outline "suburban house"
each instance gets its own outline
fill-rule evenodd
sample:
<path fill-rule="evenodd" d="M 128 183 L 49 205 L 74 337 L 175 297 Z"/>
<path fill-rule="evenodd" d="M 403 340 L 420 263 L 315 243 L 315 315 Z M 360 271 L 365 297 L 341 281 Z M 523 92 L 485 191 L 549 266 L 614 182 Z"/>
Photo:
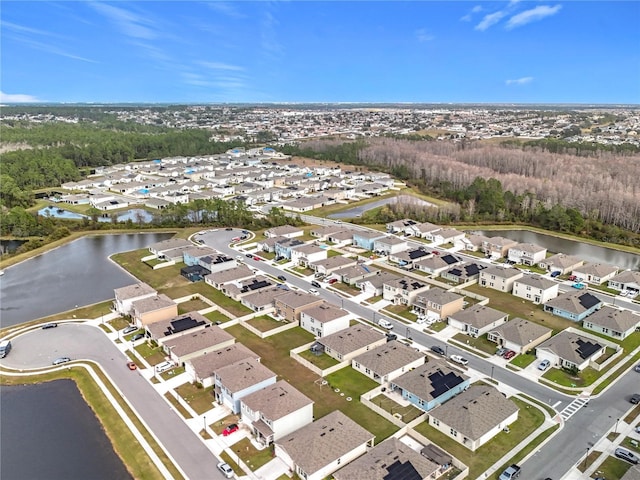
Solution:
<path fill-rule="evenodd" d="M 606 346 L 595 339 L 581 335 L 571 329 L 565 329 L 541 344 L 536 349 L 536 357 L 540 360 L 549 360 L 552 366 L 558 368 L 576 368 L 580 371 L 589 366 L 591 361 L 596 361 L 601 355 L 605 353 Z"/>
<path fill-rule="evenodd" d="M 217 401 L 231 409 L 235 413 L 240 413 L 240 400 L 246 396 L 252 393 L 275 383 L 277 375 L 259 362 L 252 358 L 248 358 L 220 368 L 215 371 L 214 382 L 214 394 Z"/>
<path fill-rule="evenodd" d="M 292 260 L 292 252 L 294 249 L 305 245 L 304 241 L 294 238 L 284 238 L 275 242 L 274 248 L 276 259 L 287 259 Z"/>
<path fill-rule="evenodd" d="M 586 264 L 572 270 L 572 274 L 579 278 L 583 281 L 589 283 L 599 285 L 613 278 L 618 272 L 618 267 L 599 263 L 584 263 Z"/>
<path fill-rule="evenodd" d="M 204 277 L 204 281 L 215 288 L 221 290 L 226 283 L 237 281 L 241 281 L 252 278 L 254 275 L 253 271 L 245 264 L 240 265 L 230 269 L 224 270 L 209 274 Z"/>
<path fill-rule="evenodd" d="M 289 468 L 293 472 L 303 479 L 308 480 L 321 480 L 332 474 L 341 467 L 365 453 L 368 446 L 372 446 L 375 436 L 366 430 L 339 410 L 335 410 L 327 415 L 305 426 L 275 442 L 274 452 Z"/>
<path fill-rule="evenodd" d="M 584 328 L 606 335 L 615 339 L 621 340 L 627 337 L 634 332 L 640 330 L 640 315 L 634 314 L 629 310 L 623 309 L 619 309 L 609 306 L 604 306 L 584 320 L 583 325 Z"/>
<path fill-rule="evenodd" d="M 192 311 L 178 316 L 174 318 L 153 323 L 146 326 L 147 333 L 150 339 L 157 342 L 162 339 L 171 336 L 179 336 L 199 330 L 203 329 L 211 325 L 211 322 L 202 315 L 196 311 Z"/>
<path fill-rule="evenodd" d="M 439 359 L 430 359 L 428 362 L 398 377 L 392 381 L 390 387 L 392 391 L 398 391 L 404 399 L 423 411 L 428 411 L 445 402 L 469 387 L 470 378 L 449 366 L 447 362 Z"/>
<path fill-rule="evenodd" d="M 495 289 L 504 292 L 510 293 L 513 287 L 513 283 L 517 280 L 523 277 L 524 273 L 520 269 L 509 267 L 491 265 L 480 272 L 479 281 L 479 285 L 485 287 Z"/>
<path fill-rule="evenodd" d="M 320 248 L 319 246 L 311 244 L 307 244 L 291 249 L 291 259 L 294 264 L 304 266 L 306 267 L 309 263 L 319 261 L 326 259 L 328 254 L 327 249 Z"/>
<path fill-rule="evenodd" d="M 357 265 L 357 259 L 345 256 L 334 256 L 328 258 L 325 260 L 311 262 L 308 267 L 312 269 L 319 274 L 328 275 L 333 272 L 342 268 L 353 266 Z"/>
<path fill-rule="evenodd" d="M 613 277 L 608 281 L 608 287 L 616 290 L 625 291 L 640 292 L 640 272 L 636 271 L 628 270 L 621 272 Z"/>
<path fill-rule="evenodd" d="M 275 246 L 278 242 L 283 241 L 287 238 L 285 237 L 267 237 L 263 239 L 256 240 L 256 247 L 258 251 L 262 251 L 270 253 L 275 253 Z"/>
<path fill-rule="evenodd" d="M 515 281 L 513 285 L 513 290 L 512 294 L 517 297 L 530 301 L 537 304 L 545 303 L 558 296 L 559 288 L 559 284 L 556 282 L 540 275 L 526 275 Z"/>
<path fill-rule="evenodd" d="M 223 254 L 216 253 L 215 255 L 209 255 L 202 257 L 198 258 L 197 262 L 199 266 L 207 270 L 211 273 L 232 269 L 238 266 L 237 260 Z"/>
<path fill-rule="evenodd" d="M 235 343 L 229 346 L 189 360 L 185 364 L 185 370 L 191 378 L 191 381 L 199 383 L 205 388 L 212 386 L 214 382 L 216 370 L 225 366 L 230 365 L 245 359 L 252 358 L 257 361 L 260 361 L 260 357 L 256 353 L 239 343 Z"/>
<path fill-rule="evenodd" d="M 289 292 L 289 288 L 284 288 L 278 285 L 278 286 L 270 288 L 257 290 L 257 291 L 242 296 L 240 302 L 245 306 L 256 312 L 262 311 L 273 307 L 274 303 L 274 299 L 278 296 Z"/>
<path fill-rule="evenodd" d="M 603 303 L 599 298 L 590 293 L 583 291 L 578 291 L 574 292 L 567 292 L 549 301 L 544 304 L 544 311 L 577 322 L 584 320 L 589 315 L 593 313 L 601 307 Z"/>
<path fill-rule="evenodd" d="M 311 236 L 323 241 L 327 239 L 330 234 L 338 232 L 344 230 L 344 227 L 337 225 L 331 225 L 327 226 L 319 226 L 314 228 L 309 232 Z"/>
<path fill-rule="evenodd" d="M 508 260 L 516 263 L 517 264 L 522 264 L 530 266 L 534 266 L 546 258 L 547 249 L 537 245 L 529 243 L 520 243 L 515 246 L 508 249 Z"/>
<path fill-rule="evenodd" d="M 312 294 L 292 291 L 276 296 L 274 303 L 276 314 L 284 318 L 290 322 L 299 321 L 302 311 L 323 304 L 324 300 Z"/>
<path fill-rule="evenodd" d="M 256 275 L 255 277 L 239 281 L 229 282 L 223 285 L 221 289 L 222 293 L 237 301 L 238 301 L 245 295 L 269 288 L 274 286 L 275 283 L 270 279 L 272 278 L 262 275 Z"/>
<path fill-rule="evenodd" d="M 508 314 L 480 304 L 476 304 L 467 309 L 459 311 L 448 316 L 448 324 L 472 337 L 478 337 L 483 335 L 496 327 L 505 323 L 508 318 Z"/>
<path fill-rule="evenodd" d="M 425 282 L 409 277 L 398 278 L 390 279 L 384 282 L 382 295 L 384 300 L 390 301 L 395 305 L 405 305 L 409 306 L 413 305 L 416 297 L 420 294 L 427 291 L 431 286 Z"/>
<path fill-rule="evenodd" d="M 332 233 L 328 235 L 327 240 L 336 246 L 341 247 L 353 244 L 353 231 L 349 229 L 344 229 L 337 232 Z"/>
<path fill-rule="evenodd" d="M 395 236 L 386 236 L 386 237 L 375 239 L 374 242 L 373 250 L 378 253 L 382 255 L 387 255 L 396 254 L 403 251 L 407 250 L 408 245 L 406 240 L 399 238 Z"/>
<path fill-rule="evenodd" d="M 157 296 L 157 291 L 145 283 L 138 283 L 136 284 L 114 289 L 115 300 L 114 301 L 114 310 L 121 315 L 125 316 L 131 314 L 134 302 L 140 300 Z"/>
<path fill-rule="evenodd" d="M 378 269 L 362 263 L 332 271 L 333 277 L 339 278 L 341 282 L 351 285 L 355 285 L 357 282 L 375 275 L 382 271 Z"/>
<path fill-rule="evenodd" d="M 300 326 L 311 333 L 318 337 L 323 337 L 334 333 L 349 327 L 350 312 L 324 301 L 318 305 L 310 307 L 301 312 L 300 317 Z"/>
<path fill-rule="evenodd" d="M 538 263 L 538 267 L 545 269 L 550 272 L 559 271 L 564 275 L 583 265 L 584 261 L 580 258 L 560 253 L 551 256 Z"/>
<path fill-rule="evenodd" d="M 348 328 L 318 339 L 316 343 L 322 346 L 326 354 L 340 362 L 349 361 L 360 354 L 384 344 L 387 342 L 386 336 L 377 329 L 358 323 Z"/>
<path fill-rule="evenodd" d="M 267 230 L 263 233 L 267 237 L 276 237 L 280 236 L 290 238 L 298 237 L 303 235 L 304 233 L 303 229 L 299 227 L 295 227 L 288 225 L 276 227 Z"/>
<path fill-rule="evenodd" d="M 460 240 L 457 244 L 462 246 L 463 249 L 469 251 L 482 251 L 484 242 L 489 238 L 485 236 L 477 234 L 467 234 L 467 236 Z"/>
<path fill-rule="evenodd" d="M 476 450 L 518 419 L 519 410 L 516 404 L 495 388 L 487 385 L 473 385 L 467 390 L 429 412 L 429 421 L 430 425 L 472 451 Z"/>
<path fill-rule="evenodd" d="M 401 277 L 393 273 L 386 271 L 377 271 L 377 274 L 368 276 L 355 282 L 355 287 L 361 290 L 362 292 L 372 296 L 378 296 L 382 295 L 385 283 L 400 279 Z"/>
<path fill-rule="evenodd" d="M 443 227 L 427 222 L 422 223 L 411 225 L 405 227 L 405 233 L 419 238 L 426 238 L 433 242 L 433 234 L 441 229 Z"/>
<path fill-rule="evenodd" d="M 384 384 L 392 380 L 406 372 L 425 363 L 426 358 L 424 354 L 398 341 L 394 340 L 361 354 L 352 359 L 352 367 L 356 370 L 379 383 Z"/>
<path fill-rule="evenodd" d="M 517 317 L 489 331 L 487 335 L 488 340 L 496 343 L 500 346 L 514 351 L 519 354 L 525 353 L 531 350 L 538 345 L 552 336 L 553 329 L 539 325 L 521 318 Z"/>
<path fill-rule="evenodd" d="M 405 228 L 418 224 L 414 220 L 408 219 L 402 219 L 404 220 L 399 220 L 392 222 L 386 224 L 386 231 L 393 234 L 398 233 L 405 233 Z"/>
<path fill-rule="evenodd" d="M 364 249 L 370 251 L 374 251 L 374 245 L 376 240 L 382 239 L 386 237 L 386 233 L 366 230 L 367 231 L 358 231 L 353 233 L 353 245 Z"/>
<path fill-rule="evenodd" d="M 166 254 L 171 251 L 177 249 L 182 251 L 195 246 L 191 242 L 185 239 L 175 238 L 164 240 L 153 244 L 148 247 L 149 251 L 158 257 L 168 256 Z M 182 252 L 179 256 L 182 257 Z"/>
<path fill-rule="evenodd" d="M 456 265 L 462 264 L 463 260 L 459 257 L 449 254 L 443 255 L 435 255 L 431 257 L 420 260 L 414 263 L 414 268 L 432 275 L 438 275 Z"/>
<path fill-rule="evenodd" d="M 163 294 L 157 295 L 140 299 L 133 302 L 130 314 L 133 322 L 139 327 L 143 327 L 149 324 L 160 321 L 168 320 L 177 316 L 178 312 L 177 304 L 167 296 Z"/>
<path fill-rule="evenodd" d="M 461 284 L 478 279 L 482 270 L 487 268 L 486 264 L 476 262 L 470 263 L 466 262 L 453 267 L 445 271 L 440 274 L 441 277 L 456 283 Z"/>
<path fill-rule="evenodd" d="M 443 228 L 432 233 L 431 234 L 431 241 L 437 245 L 441 245 L 447 243 L 452 243 L 458 242 L 465 238 L 465 233 L 452 228 Z"/>
<path fill-rule="evenodd" d="M 179 336 L 171 336 L 160 339 L 159 343 L 167 356 L 178 365 L 183 365 L 186 361 L 198 356 L 205 355 L 209 353 L 229 346 L 235 343 L 235 338 L 224 330 L 214 325 L 207 328 L 195 331 Z"/>
<path fill-rule="evenodd" d="M 243 397 L 241 401 L 241 421 L 250 427 L 257 441 L 264 445 L 268 445 L 297 430 L 313 422 L 313 401 L 283 379 L 273 384 Z"/>
<path fill-rule="evenodd" d="M 425 457 L 397 438 L 391 437 L 376 446 L 368 452 L 333 474 L 334 480 L 379 480 L 402 479 L 430 479 L 439 476 L 441 466 Z"/>
<path fill-rule="evenodd" d="M 199 259 L 206 256 L 210 255 L 214 255 L 218 253 L 217 251 L 212 248 L 204 246 L 193 246 L 183 252 L 183 262 L 188 266 L 193 266 L 199 264 Z"/>
<path fill-rule="evenodd" d="M 501 236 L 494 237 L 486 237 L 482 243 L 482 250 L 486 256 L 495 259 L 506 257 L 508 256 L 509 249 L 517 246 L 518 242 Z"/>
<path fill-rule="evenodd" d="M 460 295 L 450 292 L 438 287 L 434 287 L 417 296 L 413 306 L 413 310 L 419 313 L 423 313 L 442 320 L 455 313 L 463 309 L 464 297 Z"/>
<path fill-rule="evenodd" d="M 397 263 L 399 266 L 404 268 L 408 270 L 413 269 L 415 262 L 430 256 L 434 255 L 424 247 L 419 247 L 412 250 L 408 250 L 404 251 L 394 254 L 389 254 L 389 261 Z"/>

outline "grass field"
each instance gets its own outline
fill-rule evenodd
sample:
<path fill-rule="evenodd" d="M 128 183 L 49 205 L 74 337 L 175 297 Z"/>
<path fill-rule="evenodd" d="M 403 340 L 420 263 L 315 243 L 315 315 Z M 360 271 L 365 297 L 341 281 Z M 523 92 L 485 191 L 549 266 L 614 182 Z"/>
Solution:
<path fill-rule="evenodd" d="M 247 321 L 247 323 L 261 332 L 265 332 L 282 326 L 283 322 L 279 322 L 271 317 L 266 315 L 262 315 L 264 316 L 257 317 Z"/>
<path fill-rule="evenodd" d="M 383 394 L 372 397 L 371 402 L 393 415 L 397 414 L 401 415 L 401 420 L 405 423 L 409 423 L 419 417 L 423 412 L 414 406 L 413 405 L 403 406 L 396 402 L 392 399 Z"/>
<path fill-rule="evenodd" d="M 196 413 L 202 414 L 213 408 L 214 397 L 212 391 L 214 387 L 203 388 L 191 383 L 186 383 L 176 388 L 177 393 L 191 406 Z"/>
<path fill-rule="evenodd" d="M 310 350 L 306 350 L 298 354 L 303 358 L 319 368 L 323 370 L 336 365 L 339 363 L 337 360 L 324 353 L 320 355 L 316 355 L 309 351 Z"/>

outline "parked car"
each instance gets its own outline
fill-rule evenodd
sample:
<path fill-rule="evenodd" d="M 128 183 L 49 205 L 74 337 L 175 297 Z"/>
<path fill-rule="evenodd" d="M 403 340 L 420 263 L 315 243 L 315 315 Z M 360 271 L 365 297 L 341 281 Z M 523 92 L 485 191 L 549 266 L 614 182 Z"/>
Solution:
<path fill-rule="evenodd" d="M 58 365 L 66 363 L 71 361 L 71 358 L 67 357 L 60 357 L 53 360 L 52 365 Z"/>
<path fill-rule="evenodd" d="M 227 231 L 231 231 L 234 229 L 232 227 L 228 227 L 224 229 Z"/>
<path fill-rule="evenodd" d="M 538 370 L 545 371 L 550 365 L 550 361 L 547 359 L 543 359 L 538 365 Z"/>
<path fill-rule="evenodd" d="M 258 261 L 262 260 L 261 259 L 261 258 L 257 256 L 253 256 L 253 260 Z"/>
<path fill-rule="evenodd" d="M 287 280 L 285 276 L 284 275 L 280 275 L 276 278 L 279 280 L 283 282 L 286 282 Z"/>
<path fill-rule="evenodd" d="M 435 345 L 434 345 L 430 347 L 431 351 L 433 351 L 433 352 L 443 356 L 445 355 L 445 350 L 439 346 Z"/>
<path fill-rule="evenodd" d="M 311 280 L 311 285 L 316 288 L 322 288 L 321 284 L 318 282 L 314 280 L 312 282 Z"/>
<path fill-rule="evenodd" d="M 440 252 L 436 250 L 435 250 L 431 252 L 433 255 L 440 255 Z"/>
<path fill-rule="evenodd" d="M 465 358 L 459 355 L 455 355 L 455 354 L 450 356 L 450 360 L 455 363 L 466 366 L 468 364 L 468 360 Z"/>
<path fill-rule="evenodd" d="M 574 275 L 570 275 L 568 278 L 569 281 L 574 281 L 578 278 Z"/>
<path fill-rule="evenodd" d="M 640 364 L 638 364 L 634 369 L 635 371 L 640 373 Z"/>
<path fill-rule="evenodd" d="M 639 404 L 640 402 L 640 394 L 638 393 L 631 395 L 630 402 L 633 404 Z"/>
<path fill-rule="evenodd" d="M 236 258 L 237 261 L 243 261 L 243 256 L 241 255 L 237 255 Z"/>
<path fill-rule="evenodd" d="M 425 316 L 421 316 L 416 319 L 416 323 L 421 325 L 426 323 L 427 320 Z"/>
<path fill-rule="evenodd" d="M 133 362 L 127 362 L 127 364 L 126 364 L 129 370 L 133 370 L 132 371 L 137 369 L 137 365 Z"/>
<path fill-rule="evenodd" d="M 223 436 L 227 436 L 239 430 L 239 426 L 236 424 L 230 424 L 222 431 Z"/>
<path fill-rule="evenodd" d="M 122 332 L 122 333 L 126 335 L 127 334 L 131 333 L 137 330 L 138 328 L 137 326 L 133 326 L 133 325 L 125 328 Z"/>
<path fill-rule="evenodd" d="M 555 271 L 550 274 L 550 276 L 553 278 L 555 278 L 559 276 L 563 272 L 559 271 Z"/>
<path fill-rule="evenodd" d="M 248 253 L 244 255 L 248 258 L 253 258 L 253 254 L 249 253 Z"/>
<path fill-rule="evenodd" d="M 171 369 L 174 365 L 173 362 L 169 361 L 165 361 L 160 363 L 155 366 L 155 370 L 157 373 L 161 373 Z"/>
<path fill-rule="evenodd" d="M 332 278 L 328 280 L 329 285 L 330 284 L 333 284 L 339 281 L 338 280 L 337 278 Z"/>
<path fill-rule="evenodd" d="M 217 464 L 217 466 L 218 470 L 227 478 L 233 478 L 234 474 L 233 470 L 228 464 L 224 462 L 221 462 Z"/>
<path fill-rule="evenodd" d="M 499 356 L 503 356 L 508 350 L 507 348 L 501 347 L 496 351 L 496 355 Z"/>
<path fill-rule="evenodd" d="M 517 478 L 520 474 L 521 469 L 518 465 L 514 464 L 513 464 L 507 468 L 499 477 L 499 480 L 511 480 Z"/>
<path fill-rule="evenodd" d="M 512 350 L 508 350 L 503 354 L 503 358 L 508 360 L 512 358 L 516 355 L 516 352 Z"/>
<path fill-rule="evenodd" d="M 388 321 L 384 319 L 381 319 L 378 321 L 378 325 L 386 329 L 393 329 L 393 325 Z"/>
<path fill-rule="evenodd" d="M 140 333 L 135 335 L 131 338 L 131 341 L 137 341 L 142 339 L 145 338 L 145 334 L 144 333 Z"/>
<path fill-rule="evenodd" d="M 639 459 L 638 455 L 633 453 L 630 451 L 623 448 L 616 448 L 615 452 L 614 453 L 616 457 L 620 458 L 629 462 L 633 464 L 638 464 L 640 460 Z"/>
<path fill-rule="evenodd" d="M 42 329 L 48 329 L 55 328 L 59 325 L 56 323 L 47 323 L 41 326 Z"/>

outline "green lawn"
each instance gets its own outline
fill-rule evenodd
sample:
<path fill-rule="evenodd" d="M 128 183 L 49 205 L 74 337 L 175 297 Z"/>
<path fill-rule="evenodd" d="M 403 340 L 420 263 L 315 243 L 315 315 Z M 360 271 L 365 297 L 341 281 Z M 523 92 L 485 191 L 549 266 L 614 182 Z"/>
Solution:
<path fill-rule="evenodd" d="M 337 251 L 329 249 L 328 251 L 327 249 L 327 257 L 330 258 L 336 256 L 342 256 L 343 254 Z"/>
<path fill-rule="evenodd" d="M 204 315 L 207 319 L 214 323 L 219 322 L 224 323 L 230 320 L 230 318 L 218 311 L 213 311 Z"/>
<path fill-rule="evenodd" d="M 353 296 L 358 295 L 363 292 L 358 289 L 354 287 L 344 283 L 340 282 L 337 282 L 333 284 L 332 283 L 331 287 Z"/>
<path fill-rule="evenodd" d="M 447 327 L 447 323 L 444 321 L 437 321 L 427 328 L 435 332 L 439 332 L 443 330 Z"/>
<path fill-rule="evenodd" d="M 231 448 L 253 472 L 273 459 L 272 447 L 269 447 L 262 450 L 257 450 L 252 444 L 248 438 L 245 438 L 234 444 Z"/>
<path fill-rule="evenodd" d="M 405 423 L 409 423 L 414 420 L 424 412 L 412 405 L 402 406 L 390 398 L 383 394 L 381 394 L 371 399 L 371 401 L 393 415 L 398 414 L 402 416 L 401 420 Z"/>
<path fill-rule="evenodd" d="M 166 392 L 164 396 L 171 403 L 175 410 L 176 410 L 186 419 L 188 419 L 193 418 L 191 414 L 187 411 L 185 407 L 183 407 L 171 392 Z"/>
<path fill-rule="evenodd" d="M 314 414 L 316 419 L 338 409 L 374 434 L 378 443 L 393 434 L 398 428 L 370 410 L 359 402 L 359 394 L 378 384 L 347 367 L 331 375 L 326 379 L 331 385 L 322 385 L 318 376 L 288 356 L 291 349 L 313 341 L 314 336 L 299 327 L 262 339 L 253 334 L 238 324 L 225 330 L 230 333 L 241 343 L 261 356 L 261 362 L 314 401 Z M 339 388 L 341 392 L 335 393 L 334 388 Z M 347 401 L 346 397 L 351 397 L 351 401 Z"/>
<path fill-rule="evenodd" d="M 163 351 L 158 347 L 152 347 L 147 343 L 143 343 L 134 347 L 137 353 L 144 358 L 150 365 L 155 365 L 165 360 L 165 355 Z"/>
<path fill-rule="evenodd" d="M 486 334 L 479 337 L 473 337 L 466 335 L 463 333 L 458 333 L 452 338 L 463 344 L 468 345 L 491 355 L 495 354 L 497 347 L 496 343 L 487 340 L 487 336 Z"/>
<path fill-rule="evenodd" d="M 210 307 L 210 305 L 201 300 L 197 298 L 178 304 L 178 314 L 181 315 L 189 312 L 202 310 L 206 308 Z"/>
<path fill-rule="evenodd" d="M 214 397 L 212 392 L 213 387 L 204 388 L 191 383 L 186 383 L 176 388 L 177 393 L 199 414 L 202 414 L 213 408 L 212 402 L 214 402 Z"/>
<path fill-rule="evenodd" d="M 275 328 L 280 327 L 284 324 L 277 321 L 271 317 L 266 315 L 262 315 L 264 316 L 257 317 L 247 321 L 251 326 L 262 332 L 266 332 Z"/>
<path fill-rule="evenodd" d="M 158 291 L 165 294 L 171 298 L 180 298 L 195 293 L 199 293 L 233 315 L 242 316 L 252 312 L 252 310 L 238 302 L 228 297 L 218 290 L 203 282 L 199 282 L 193 283 L 189 282 L 184 285 L 179 285 L 160 290 Z"/>
<path fill-rule="evenodd" d="M 417 431 L 431 440 L 436 444 L 456 457 L 469 467 L 469 473 L 468 477 L 473 479 L 480 478 L 481 474 L 513 448 L 543 423 L 544 415 L 542 411 L 516 398 L 511 397 L 520 409 L 518 420 L 511 425 L 509 433 L 501 432 L 473 453 L 471 451 L 425 422 L 421 423 L 416 427 Z"/>
<path fill-rule="evenodd" d="M 526 353 L 524 354 L 520 354 L 513 358 L 510 362 L 512 365 L 517 366 L 521 368 L 525 368 L 536 360 L 536 357 L 534 353 Z"/>
<path fill-rule="evenodd" d="M 336 365 L 339 363 L 337 360 L 324 353 L 320 355 L 316 355 L 308 350 L 304 351 L 299 353 L 300 356 L 314 365 L 323 370 Z"/>
<path fill-rule="evenodd" d="M 610 456 L 597 468 L 597 475 L 595 472 L 590 478 L 603 477 L 606 479 L 618 479 L 622 478 L 627 471 L 631 468 L 631 464 L 624 461 L 620 459 Z"/>
<path fill-rule="evenodd" d="M 587 367 L 575 376 L 569 372 L 558 368 L 550 368 L 542 377 L 555 384 L 566 387 L 584 387 L 593 383 L 602 374 L 590 367 Z"/>
<path fill-rule="evenodd" d="M 185 372 L 185 368 L 181 366 L 179 366 L 163 372 L 160 375 L 165 381 L 177 376 Z"/>

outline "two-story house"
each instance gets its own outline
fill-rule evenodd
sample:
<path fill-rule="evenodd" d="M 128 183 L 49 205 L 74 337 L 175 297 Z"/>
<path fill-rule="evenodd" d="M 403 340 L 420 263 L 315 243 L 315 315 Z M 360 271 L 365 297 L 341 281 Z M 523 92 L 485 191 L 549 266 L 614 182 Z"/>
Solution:
<path fill-rule="evenodd" d="M 536 304 L 545 303 L 558 296 L 559 288 L 558 283 L 540 275 L 526 275 L 514 282 L 512 295 L 530 301 Z"/>
<path fill-rule="evenodd" d="M 252 358 L 248 358 L 220 368 L 215 372 L 214 381 L 214 395 L 219 404 L 225 405 L 235 413 L 240 413 L 240 400 L 246 396 L 252 393 L 275 383 L 277 375 L 259 362 Z"/>
<path fill-rule="evenodd" d="M 546 258 L 547 249 L 544 247 L 529 243 L 520 243 L 515 246 L 508 249 L 508 260 L 517 264 L 521 264 L 530 266 L 534 266 Z"/>
<path fill-rule="evenodd" d="M 314 335 L 318 337 L 323 337 L 345 329 L 349 327 L 349 321 L 351 316 L 349 312 L 325 301 L 318 305 L 307 308 L 300 313 L 300 326 Z"/>
<path fill-rule="evenodd" d="M 391 302 L 395 305 L 403 305 L 412 306 L 417 296 L 422 293 L 427 291 L 430 287 L 430 285 L 417 279 L 406 277 L 405 277 L 391 279 L 383 283 L 383 299 Z"/>
<path fill-rule="evenodd" d="M 442 320 L 455 313 L 463 309 L 464 297 L 460 295 L 450 292 L 438 287 L 433 287 L 417 296 L 413 306 L 414 311 Z"/>
<path fill-rule="evenodd" d="M 524 273 L 519 269 L 511 267 L 491 265 L 480 272 L 479 279 L 479 285 L 484 287 L 498 290 L 507 293 L 511 292 L 515 281 L 523 277 Z"/>

